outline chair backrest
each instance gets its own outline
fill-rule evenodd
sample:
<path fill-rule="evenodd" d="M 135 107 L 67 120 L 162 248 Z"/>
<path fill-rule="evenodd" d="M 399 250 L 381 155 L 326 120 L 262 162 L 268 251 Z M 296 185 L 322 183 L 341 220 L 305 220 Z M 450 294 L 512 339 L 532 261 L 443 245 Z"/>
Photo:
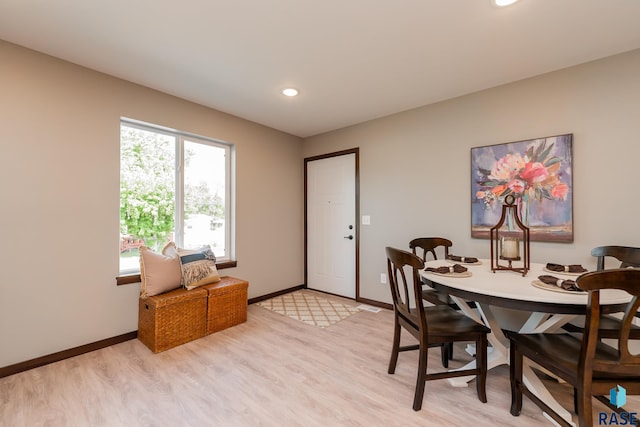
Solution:
<path fill-rule="evenodd" d="M 594 370 L 627 375 L 632 375 L 636 380 L 640 380 L 640 356 L 629 352 L 629 336 L 634 316 L 640 308 L 640 269 L 621 268 L 587 273 L 578 277 L 577 284 L 581 289 L 589 291 L 587 311 L 580 358 L 580 367 L 585 374 Z M 619 324 L 618 357 L 610 357 L 605 360 L 596 358 L 595 353 L 596 346 L 599 340 L 598 333 L 600 318 L 600 305 L 599 300 L 600 290 L 619 289 L 628 292 L 632 297 L 630 301 L 625 307 L 624 314 Z"/>
<path fill-rule="evenodd" d="M 440 247 L 444 247 L 444 260 L 449 256 L 449 249 L 452 245 L 451 241 L 445 238 L 437 237 L 423 237 L 421 238 L 417 238 L 410 241 L 409 246 L 413 253 L 421 257 L 422 261 L 426 262 L 427 254 L 431 253 L 434 259 L 438 259 L 436 251 L 436 248 Z M 420 256 L 418 249 L 422 249 L 422 253 Z"/>
<path fill-rule="evenodd" d="M 615 258 L 621 262 L 621 264 L 612 268 L 640 267 L 640 248 L 623 246 L 601 246 L 593 249 L 592 248 L 591 255 L 597 258 L 597 270 L 600 271 L 605 269 L 605 257 L 611 257 Z"/>
<path fill-rule="evenodd" d="M 421 324 L 416 326 L 426 328 L 426 323 L 421 295 L 421 283 L 418 271 L 424 268 L 424 262 L 416 255 L 406 251 L 390 247 L 386 247 L 388 277 L 392 295 L 394 307 L 400 315 L 414 323 L 417 315 Z M 416 307 L 412 308 L 412 300 L 410 296 L 411 294 Z"/>

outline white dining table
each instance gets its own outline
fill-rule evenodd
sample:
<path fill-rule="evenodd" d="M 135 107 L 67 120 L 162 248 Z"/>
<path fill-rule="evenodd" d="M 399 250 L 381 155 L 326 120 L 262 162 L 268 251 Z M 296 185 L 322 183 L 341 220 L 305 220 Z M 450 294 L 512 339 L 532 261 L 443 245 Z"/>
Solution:
<path fill-rule="evenodd" d="M 510 271 L 500 271 L 492 272 L 490 260 L 481 259 L 477 265 L 463 264 L 471 274 L 467 276 L 451 274 L 443 275 L 425 271 L 420 272 L 423 283 L 448 294 L 466 315 L 480 323 L 487 325 L 491 330 L 488 339 L 490 347 L 487 359 L 488 369 L 509 363 L 509 342 L 502 332 L 503 326 L 494 312 L 495 306 L 526 313 L 524 322 L 517 330 L 521 333 L 553 333 L 577 316 L 585 314 L 588 295 L 584 292 L 571 292 L 560 289 L 545 289 L 532 285 L 539 275 L 552 275 L 558 278 L 575 280 L 577 275 L 545 271 L 545 264 L 531 263 L 531 268 L 525 277 L 521 273 Z M 523 370 L 524 382 L 530 390 L 573 425 L 572 416 L 552 396 L 526 361 Z M 628 302 L 631 296 L 627 293 L 619 290 L 603 290 L 600 296 L 603 313 L 615 311 Z M 464 387 L 475 376 L 454 378 L 449 380 L 453 386 Z M 452 266 L 454 262 L 447 260 L 433 260 L 425 263 L 426 267 Z M 475 360 L 460 369 L 466 369 L 470 365 L 475 366 Z M 471 307 L 468 301 L 474 301 L 475 308 Z M 549 420 L 556 424 L 548 415 Z"/>

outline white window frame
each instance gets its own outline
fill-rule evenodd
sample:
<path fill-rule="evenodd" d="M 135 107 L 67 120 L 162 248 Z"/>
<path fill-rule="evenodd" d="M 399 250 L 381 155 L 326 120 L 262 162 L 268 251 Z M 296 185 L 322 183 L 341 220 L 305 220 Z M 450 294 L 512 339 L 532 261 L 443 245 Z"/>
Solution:
<path fill-rule="evenodd" d="M 130 118 L 120 117 L 120 127 L 125 126 L 151 132 L 169 135 L 176 138 L 176 144 L 175 209 L 175 230 L 174 234 L 176 246 L 182 247 L 184 237 L 184 171 L 183 164 L 184 144 L 185 140 L 192 142 L 204 144 L 225 149 L 225 155 L 225 256 L 216 256 L 217 262 L 235 261 L 235 214 L 235 146 L 230 143 L 203 136 L 144 122 Z M 139 269 L 120 270 L 120 275 L 140 273 Z"/>

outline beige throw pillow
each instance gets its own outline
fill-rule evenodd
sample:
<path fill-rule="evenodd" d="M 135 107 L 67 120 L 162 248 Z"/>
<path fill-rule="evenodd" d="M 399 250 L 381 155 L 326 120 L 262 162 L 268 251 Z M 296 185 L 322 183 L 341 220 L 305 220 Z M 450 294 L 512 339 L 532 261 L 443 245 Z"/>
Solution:
<path fill-rule="evenodd" d="M 204 285 L 220 281 L 220 277 L 217 271 L 215 260 L 215 256 L 209 245 L 197 250 L 190 250 L 179 248 L 178 249 L 182 271 L 182 284 L 189 290 Z"/>
<path fill-rule="evenodd" d="M 179 256 L 175 245 L 172 241 L 163 246 L 162 253 L 156 252 L 145 246 L 140 247 L 141 293 L 142 298 L 155 295 L 175 289 L 180 287 L 182 278 Z"/>

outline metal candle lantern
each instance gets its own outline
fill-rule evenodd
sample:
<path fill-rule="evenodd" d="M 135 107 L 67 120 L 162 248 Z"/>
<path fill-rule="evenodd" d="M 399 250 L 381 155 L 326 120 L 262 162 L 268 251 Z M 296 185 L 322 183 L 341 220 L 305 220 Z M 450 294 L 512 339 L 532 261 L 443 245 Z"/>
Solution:
<path fill-rule="evenodd" d="M 509 195 L 505 197 L 505 202 L 502 207 L 502 212 L 500 220 L 490 231 L 491 253 L 491 270 L 494 272 L 498 270 L 509 270 L 518 272 L 525 276 L 530 268 L 530 239 L 529 228 L 522 223 L 518 214 L 517 206 L 513 195 Z M 502 265 L 500 260 L 507 261 L 507 265 Z"/>

